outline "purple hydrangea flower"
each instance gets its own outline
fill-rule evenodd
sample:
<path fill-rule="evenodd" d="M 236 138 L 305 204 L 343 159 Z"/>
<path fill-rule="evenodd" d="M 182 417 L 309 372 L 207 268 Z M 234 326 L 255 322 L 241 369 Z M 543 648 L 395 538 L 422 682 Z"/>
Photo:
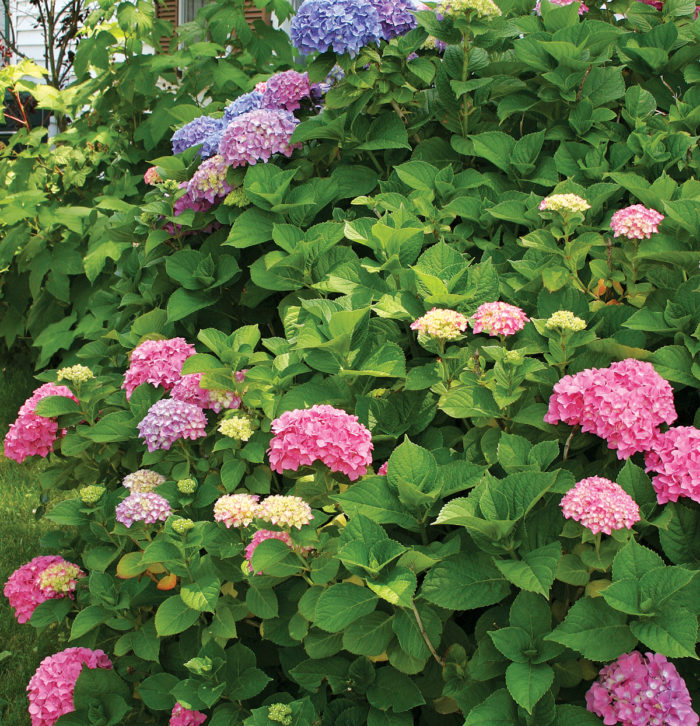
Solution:
<path fill-rule="evenodd" d="M 195 203 L 205 200 L 212 204 L 224 197 L 232 190 L 226 179 L 228 166 L 220 155 L 215 155 L 201 164 L 187 185 L 187 194 Z"/>
<path fill-rule="evenodd" d="M 172 444 L 180 439 L 188 438 L 193 440 L 206 436 L 205 428 L 207 423 L 206 417 L 202 409 L 196 405 L 172 399 L 162 399 L 151 406 L 146 415 L 138 424 L 139 435 L 147 445 L 149 452 L 161 449 L 169 449 Z"/>
<path fill-rule="evenodd" d="M 418 8 L 417 4 L 412 0 L 369 0 L 377 12 L 382 30 L 382 36 L 386 41 L 398 36 L 404 35 L 417 27 L 417 22 L 414 13 Z"/>
<path fill-rule="evenodd" d="M 259 109 L 237 116 L 227 127 L 222 137 L 219 151 L 225 163 L 234 167 L 255 163 L 260 160 L 267 162 L 272 154 L 280 153 L 290 157 L 294 148 L 301 148 L 301 144 L 290 144 L 290 139 L 295 127 L 299 122 L 290 112 L 283 110 Z"/>
<path fill-rule="evenodd" d="M 222 129 L 222 123 L 221 119 L 215 119 L 209 116 L 202 116 L 195 119 L 176 131 L 173 135 L 171 140 L 173 153 L 177 154 L 191 147 L 202 143 L 208 136 Z"/>
<path fill-rule="evenodd" d="M 174 203 L 174 215 L 178 216 L 186 210 L 191 209 L 196 212 L 201 211 L 207 211 L 211 208 L 212 203 L 202 196 L 195 197 L 189 190 L 189 182 L 182 182 L 178 185 L 182 189 L 187 189 L 187 193 L 177 199 Z"/>
<path fill-rule="evenodd" d="M 143 521 L 147 524 L 152 524 L 158 521 L 164 521 L 171 515 L 172 511 L 169 502 L 162 496 L 153 492 L 133 492 L 116 507 L 116 520 L 130 528 L 135 521 Z"/>
<path fill-rule="evenodd" d="M 289 111 L 293 111 L 300 108 L 300 99 L 310 96 L 310 89 L 308 73 L 300 73 L 293 70 L 289 70 L 274 75 L 268 79 L 262 101 L 262 107 L 276 109 L 283 108 Z"/>
<path fill-rule="evenodd" d="M 363 46 L 379 41 L 382 36 L 382 29 L 377 11 L 368 0 L 304 0 L 291 24 L 291 35 L 292 43 L 303 56 L 315 52 L 324 52 L 330 49 L 339 54 L 348 53 L 355 56 Z"/>
<path fill-rule="evenodd" d="M 257 91 L 253 91 L 240 96 L 230 103 L 225 109 L 223 118 L 224 128 L 235 118 L 240 115 L 261 108 L 262 104 L 263 94 Z"/>
<path fill-rule="evenodd" d="M 203 159 L 206 159 L 217 154 L 221 137 L 223 134 L 224 128 L 222 127 L 221 129 L 211 134 L 204 139 L 200 152 Z"/>

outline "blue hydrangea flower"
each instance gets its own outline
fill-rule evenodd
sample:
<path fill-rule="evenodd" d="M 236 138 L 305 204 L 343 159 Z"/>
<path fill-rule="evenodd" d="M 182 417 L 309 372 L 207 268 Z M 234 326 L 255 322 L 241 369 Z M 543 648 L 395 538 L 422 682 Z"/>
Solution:
<path fill-rule="evenodd" d="M 304 0 L 291 24 L 291 35 L 292 43 L 303 56 L 315 52 L 325 52 L 330 48 L 337 54 L 351 53 L 354 57 L 364 45 L 378 41 L 382 36 L 382 29 L 377 11 L 369 0 Z"/>
<path fill-rule="evenodd" d="M 221 119 L 215 119 L 209 116 L 202 116 L 195 119 L 176 131 L 173 135 L 171 140 L 173 153 L 177 154 L 191 147 L 201 143 L 210 135 L 222 129 L 222 123 Z"/>
<path fill-rule="evenodd" d="M 200 153 L 203 159 L 206 159 L 215 155 L 218 153 L 219 144 L 225 128 L 223 127 L 206 137 L 202 143 L 202 147 Z"/>
<path fill-rule="evenodd" d="M 244 113 L 261 108 L 263 96 L 263 94 L 257 91 L 252 91 L 237 98 L 228 105 L 224 111 L 223 122 L 225 127 L 236 117 Z"/>
<path fill-rule="evenodd" d="M 418 8 L 417 4 L 412 0 L 369 0 L 378 13 L 380 23 L 382 30 L 382 37 L 387 41 L 398 36 L 404 35 L 417 27 L 417 23 L 414 13 Z"/>

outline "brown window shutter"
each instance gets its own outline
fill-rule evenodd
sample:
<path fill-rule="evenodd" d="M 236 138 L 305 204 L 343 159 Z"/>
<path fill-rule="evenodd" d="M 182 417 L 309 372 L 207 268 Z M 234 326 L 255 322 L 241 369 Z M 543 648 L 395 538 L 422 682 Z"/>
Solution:
<path fill-rule="evenodd" d="M 270 25 L 270 14 L 261 9 L 257 8 L 252 0 L 247 0 L 244 4 L 244 13 L 248 24 L 252 27 L 256 19 L 257 20 L 261 20 Z"/>

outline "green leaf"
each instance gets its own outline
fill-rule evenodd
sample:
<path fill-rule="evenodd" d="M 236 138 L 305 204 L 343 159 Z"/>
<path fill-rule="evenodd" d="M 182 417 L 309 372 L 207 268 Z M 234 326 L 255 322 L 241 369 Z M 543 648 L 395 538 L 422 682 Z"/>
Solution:
<path fill-rule="evenodd" d="M 438 169 L 431 164 L 421 161 L 410 161 L 396 166 L 394 170 L 404 184 L 415 190 L 430 191 L 434 191 L 434 184 Z"/>
<path fill-rule="evenodd" d="M 69 640 L 74 640 L 84 635 L 105 622 L 114 616 L 114 612 L 100 606 L 94 605 L 90 605 L 79 612 L 72 624 L 70 637 Z"/>
<path fill-rule="evenodd" d="M 556 720 L 554 726 L 600 726 L 601 722 L 596 716 L 581 706 L 569 705 L 558 705 L 556 711 Z"/>
<path fill-rule="evenodd" d="M 366 579 L 367 587 L 375 593 L 381 598 L 389 603 L 403 607 L 410 607 L 417 585 L 416 575 L 410 570 L 404 567 L 396 567 L 388 571 L 386 570 L 373 579 Z"/>
<path fill-rule="evenodd" d="M 494 560 L 495 564 L 504 576 L 518 588 L 543 595 L 548 598 L 550 589 L 555 577 L 555 572 L 562 553 L 560 544 L 556 541 L 525 554 L 522 560 Z"/>
<path fill-rule="evenodd" d="M 386 666 L 377 670 L 374 682 L 367 690 L 367 699 L 371 705 L 380 710 L 385 711 L 390 709 L 395 713 L 400 713 L 408 711 L 418 706 L 425 704 L 425 699 L 413 680 L 390 666 Z"/>
<path fill-rule="evenodd" d="M 442 561 L 429 570 L 424 580 L 420 593 L 426 600 L 441 607 L 453 610 L 469 610 L 497 603 L 509 594 L 510 586 L 493 564 L 491 558 L 482 553 L 458 554 Z"/>
<path fill-rule="evenodd" d="M 255 549 L 251 559 L 251 570 L 256 573 L 260 572 L 275 577 L 287 577 L 295 574 L 302 568 L 298 557 L 292 552 L 286 543 L 276 539 L 262 541 Z"/>
<path fill-rule="evenodd" d="M 613 580 L 617 580 L 625 578 L 632 578 L 638 581 L 644 574 L 651 570 L 664 566 L 664 561 L 658 554 L 636 542 L 633 537 L 615 556 L 612 567 Z"/>
<path fill-rule="evenodd" d="M 376 607 L 378 600 L 377 596 L 366 588 L 347 583 L 338 583 L 330 587 L 321 594 L 316 605 L 314 625 L 328 632 L 339 632 L 356 620 L 373 612 Z"/>
<path fill-rule="evenodd" d="M 438 407 L 449 416 L 457 419 L 469 417 L 482 417 L 491 418 L 500 416 L 501 411 L 495 401 L 491 392 L 487 389 L 478 385 L 457 385 L 446 392 L 440 399 Z"/>
<path fill-rule="evenodd" d="M 183 603 L 193 610 L 200 612 L 214 612 L 218 601 L 221 582 L 217 577 L 210 575 L 200 575 L 195 582 L 186 584 L 181 587 L 180 594 Z"/>
<path fill-rule="evenodd" d="M 505 689 L 499 689 L 493 693 L 481 704 L 470 711 L 463 726 L 515 726 L 520 723 L 517 713 L 517 707 Z"/>
<path fill-rule="evenodd" d="M 418 531 L 419 526 L 415 518 L 405 510 L 398 498 L 389 488 L 385 477 L 379 477 L 365 476 L 350 487 L 343 494 L 330 497 L 335 501 L 339 502 L 344 512 L 352 516 L 362 514 L 381 524 L 396 524 L 410 531 Z"/>
<path fill-rule="evenodd" d="M 387 480 L 390 486 L 396 489 L 404 482 L 414 485 L 418 490 L 427 491 L 435 487 L 437 476 L 437 464 L 432 454 L 418 445 L 414 444 L 407 438 L 393 451 L 389 459 L 387 469 Z"/>
<path fill-rule="evenodd" d="M 272 235 L 274 223 L 280 219 L 278 216 L 254 207 L 244 211 L 234 222 L 225 244 L 239 248 L 244 248 L 261 244 L 272 239 Z"/>
<path fill-rule="evenodd" d="M 531 659 L 522 652 L 533 647 L 533 642 L 531 637 L 526 631 L 519 627 L 507 627 L 494 630 L 488 631 L 488 635 L 491 639 L 495 647 L 507 658 L 511 661 L 521 663 L 527 663 Z"/>
<path fill-rule="evenodd" d="M 633 621 L 630 625 L 631 632 L 647 647 L 670 658 L 681 657 L 698 658 L 695 652 L 695 644 L 697 640 L 698 628 L 697 617 L 684 608 L 674 606 L 668 608 L 651 618 Z"/>
<path fill-rule="evenodd" d="M 75 413 L 79 412 L 79 405 L 73 400 L 65 396 L 60 396 L 47 396 L 39 401 L 36 406 L 33 412 L 40 416 L 50 418 L 65 414 Z"/>
<path fill-rule="evenodd" d="M 545 640 L 552 640 L 572 649 L 591 660 L 600 661 L 609 661 L 632 649 L 637 641 L 626 624 L 626 616 L 609 607 L 601 598 L 584 597 L 576 602 L 569 611 L 565 619 Z"/>
<path fill-rule="evenodd" d="M 169 693 L 179 681 L 177 677 L 170 673 L 162 672 L 148 677 L 137 686 L 138 693 L 146 706 L 151 709 L 156 710 L 170 711 L 173 707 L 175 703 L 175 698 Z"/>
<path fill-rule="evenodd" d="M 533 708 L 549 689 L 553 682 L 555 671 L 547 664 L 516 663 L 509 665 L 506 671 L 506 684 L 509 692 L 513 699 L 529 713 L 532 713 Z"/>
<path fill-rule="evenodd" d="M 493 164 L 503 171 L 508 172 L 511 164 L 511 157 L 516 143 L 512 136 L 498 131 L 490 131 L 468 136 L 473 145 L 474 155 L 485 158 Z"/>
<path fill-rule="evenodd" d="M 430 653 L 422 633 L 412 609 L 397 609 L 393 619 L 392 626 L 402 649 L 412 657 L 420 659 L 429 657 Z M 424 631 L 434 648 L 439 650 L 443 627 L 442 622 L 434 609 L 422 602 L 416 605 Z"/>
<path fill-rule="evenodd" d="M 187 290 L 183 288 L 178 288 L 169 298 L 167 306 L 168 322 L 176 322 L 185 318 L 191 315 L 195 312 L 212 304 L 214 300 L 212 296 L 206 293 Z"/>
<path fill-rule="evenodd" d="M 577 586 L 584 586 L 590 581 L 590 573 L 588 569 L 577 555 L 569 554 L 565 554 L 559 561 L 555 577 L 562 582 Z"/>
<path fill-rule="evenodd" d="M 46 516 L 46 519 L 59 525 L 80 526 L 84 525 L 87 519 L 86 515 L 81 511 L 83 504 L 79 498 L 65 500 L 56 504 Z"/>
<path fill-rule="evenodd" d="M 373 120 L 367 133 L 367 140 L 357 147 L 360 150 L 405 149 L 410 149 L 406 128 L 400 118 L 394 112 L 388 112 L 381 115 Z"/>
<path fill-rule="evenodd" d="M 392 624 L 393 618 L 385 613 L 376 611 L 370 613 L 362 618 L 351 623 L 343 630 L 343 648 L 353 654 L 371 657 L 378 656 L 384 652 L 393 636 Z"/>
<path fill-rule="evenodd" d="M 196 623 L 199 618 L 199 612 L 188 607 L 177 594 L 168 598 L 159 606 L 155 616 L 155 626 L 159 637 L 164 637 L 170 635 L 174 635 L 184 631 Z"/>
<path fill-rule="evenodd" d="M 61 623 L 69 612 L 73 609 L 74 602 L 68 598 L 62 598 L 58 599 L 49 599 L 39 604 L 32 613 L 29 623 L 38 630 L 42 630 L 50 625 L 57 623 Z"/>

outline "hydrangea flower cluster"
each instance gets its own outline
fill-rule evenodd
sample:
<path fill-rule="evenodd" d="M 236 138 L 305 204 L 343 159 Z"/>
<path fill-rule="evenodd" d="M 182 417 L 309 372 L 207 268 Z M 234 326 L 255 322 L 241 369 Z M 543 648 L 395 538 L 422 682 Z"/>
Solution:
<path fill-rule="evenodd" d="M 669 383 L 656 373 L 652 364 L 632 359 L 612 363 L 609 368 L 584 370 L 574 375 L 566 375 L 555 385 L 544 420 L 548 423 L 555 424 L 561 421 L 573 426 L 580 424 L 582 431 L 592 433 L 607 441 L 609 448 L 617 450 L 619 459 L 626 459 L 638 452 L 653 449 L 661 422 L 671 424 L 677 417 L 673 400 L 673 392 Z"/>
<path fill-rule="evenodd" d="M 516 306 L 503 302 L 498 301 L 481 304 L 473 317 L 473 330 L 475 334 L 486 332 L 490 336 L 510 336 L 522 330 L 529 319 L 522 309 Z"/>
<path fill-rule="evenodd" d="M 141 492 L 143 493 L 152 491 L 166 481 L 166 477 L 155 471 L 147 469 L 141 469 L 125 476 L 122 481 L 122 485 L 134 492 Z"/>
<path fill-rule="evenodd" d="M 206 720 L 207 716 L 201 712 L 184 708 L 180 703 L 176 703 L 172 710 L 169 722 L 169 726 L 201 726 Z"/>
<path fill-rule="evenodd" d="M 201 388 L 200 384 L 203 373 L 185 374 L 176 382 L 171 391 L 171 398 L 196 405 L 201 408 L 212 410 L 218 413 L 225 409 L 238 409 L 242 400 L 232 392 L 221 389 L 210 390 Z"/>
<path fill-rule="evenodd" d="M 570 194 L 555 194 L 544 198 L 539 206 L 539 211 L 555 211 L 572 213 L 577 212 L 582 213 L 591 208 L 589 203 L 584 199 L 578 195 L 569 193 Z"/>
<path fill-rule="evenodd" d="M 232 190 L 226 179 L 226 175 L 228 167 L 221 156 L 217 154 L 208 159 L 201 164 L 187 184 L 187 193 L 194 202 L 206 201 L 212 204 L 223 198 Z"/>
<path fill-rule="evenodd" d="M 479 16 L 484 17 L 491 17 L 503 15 L 500 9 L 493 0 L 447 0 L 439 3 L 437 7 L 437 12 L 445 16 L 455 16 L 459 14 L 474 12 Z"/>
<path fill-rule="evenodd" d="M 310 506 L 302 498 L 295 496 L 272 495 L 265 498 L 259 505 L 256 511 L 256 518 L 281 527 L 295 527 L 299 529 L 314 519 Z"/>
<path fill-rule="evenodd" d="M 225 436 L 236 440 L 247 441 L 250 439 L 254 432 L 251 418 L 244 415 L 240 415 L 223 419 L 218 426 L 218 431 Z"/>
<path fill-rule="evenodd" d="M 20 409 L 17 418 L 10 427 L 4 439 L 4 452 L 6 457 L 21 464 L 27 456 L 38 455 L 45 458 L 53 449 L 53 445 L 58 435 L 58 425 L 55 419 L 37 415 L 34 412 L 39 401 L 48 396 L 62 396 L 70 398 L 77 403 L 77 399 L 67 386 L 60 386 L 53 383 L 45 383 L 33 392 L 31 397 L 27 399 Z"/>
<path fill-rule="evenodd" d="M 291 707 L 288 704 L 276 703 L 269 706 L 267 715 L 269 720 L 275 722 L 282 724 L 282 726 L 290 726 L 293 720 Z"/>
<path fill-rule="evenodd" d="M 106 488 L 98 485 L 90 485 L 79 489 L 79 495 L 82 502 L 87 505 L 91 505 L 97 503 L 106 490 Z"/>
<path fill-rule="evenodd" d="M 188 479 L 177 480 L 177 488 L 180 493 L 187 494 L 193 494 L 197 488 L 197 484 L 196 480 L 190 478 Z"/>
<path fill-rule="evenodd" d="M 233 101 L 225 108 L 223 118 L 224 127 L 227 127 L 233 119 L 245 113 L 262 108 L 263 93 L 256 90 L 240 96 Z"/>
<path fill-rule="evenodd" d="M 267 162 L 273 154 L 278 153 L 290 157 L 294 149 L 301 148 L 301 144 L 291 144 L 290 139 L 298 121 L 289 111 L 272 109 L 259 109 L 241 115 L 232 120 L 224 132 L 219 145 L 219 151 L 226 164 L 235 167 L 247 164 L 253 165 L 260 161 Z"/>
<path fill-rule="evenodd" d="M 447 341 L 455 340 L 461 337 L 462 333 L 468 328 L 468 319 L 463 315 L 456 311 L 448 309 L 439 309 L 435 307 L 410 324 L 410 328 L 418 331 L 432 337 Z"/>
<path fill-rule="evenodd" d="M 267 80 L 266 87 L 262 99 L 262 108 L 278 109 L 283 108 L 290 112 L 300 108 L 300 101 L 310 96 L 310 87 L 308 73 L 300 73 L 294 70 L 288 70 L 274 75 Z"/>
<path fill-rule="evenodd" d="M 173 205 L 173 212 L 174 216 L 178 216 L 188 209 L 196 212 L 207 211 L 212 207 L 212 203 L 202 197 L 197 197 L 189 193 L 189 182 L 182 181 L 178 186 L 179 189 L 186 189 L 185 193 L 177 198 Z M 170 223 L 166 227 L 169 231 L 173 231 L 177 228 Z"/>
<path fill-rule="evenodd" d="M 200 150 L 200 154 L 203 159 L 207 159 L 217 154 L 219 147 L 221 138 L 225 127 L 223 126 L 217 131 L 209 135 L 204 139 Z"/>
<path fill-rule="evenodd" d="M 36 607 L 47 600 L 68 597 L 73 598 L 77 580 L 86 574 L 77 566 L 56 555 L 37 556 L 13 572 L 6 582 L 3 591 L 15 613 L 15 617 L 20 624 L 26 623 L 31 617 Z"/>
<path fill-rule="evenodd" d="M 578 1 L 580 2 L 578 13 L 580 16 L 588 12 L 589 8 L 580 0 L 549 0 L 552 4 L 560 6 L 566 6 Z M 540 0 L 537 0 L 534 11 L 537 15 L 541 15 L 541 4 Z"/>
<path fill-rule="evenodd" d="M 182 535 L 194 528 L 195 524 L 193 520 L 188 518 L 176 517 L 172 523 L 172 529 L 177 533 Z"/>
<path fill-rule="evenodd" d="M 129 528 L 137 521 L 142 521 L 147 524 L 153 524 L 159 521 L 165 521 L 172 513 L 169 502 L 162 496 L 153 492 L 133 492 L 116 507 L 116 520 Z"/>
<path fill-rule="evenodd" d="M 545 323 L 545 328 L 550 329 L 559 329 L 563 331 L 574 332 L 583 331 L 586 327 L 586 322 L 582 319 L 574 315 L 573 312 L 566 310 L 559 310 L 551 315 Z"/>
<path fill-rule="evenodd" d="M 290 34 L 293 46 L 304 56 L 317 51 L 323 53 L 330 49 L 339 54 L 348 53 L 354 57 L 362 47 L 379 40 L 383 35 L 378 12 L 369 0 L 304 0 L 292 21 Z"/>
<path fill-rule="evenodd" d="M 597 679 L 586 694 L 586 701 L 588 710 L 603 719 L 603 723 L 609 726 L 619 723 L 629 726 L 697 726 L 699 717 L 692 707 L 691 699 L 686 685 L 673 664 L 663 655 L 647 652 L 644 656 L 636 650 L 619 656 L 616 661 L 603 667 Z"/>
<path fill-rule="evenodd" d="M 160 449 L 168 450 L 172 444 L 181 439 L 189 439 L 194 440 L 206 436 L 205 430 L 207 423 L 206 417 L 202 409 L 196 405 L 173 399 L 163 399 L 153 404 L 146 415 L 137 426 L 140 438 L 144 440 L 150 452 Z"/>
<path fill-rule="evenodd" d="M 196 118 L 175 132 L 171 139 L 172 148 L 173 154 L 178 154 L 193 146 L 200 144 L 209 136 L 221 130 L 222 126 L 222 121 L 205 115 Z"/>
<path fill-rule="evenodd" d="M 388 472 L 388 461 L 385 461 L 380 467 L 378 470 L 377 475 L 382 476 L 386 476 Z"/>
<path fill-rule="evenodd" d="M 72 366 L 62 368 L 57 371 L 57 381 L 65 380 L 64 379 L 74 383 L 82 383 L 94 378 L 94 374 L 88 366 L 77 364 Z"/>
<path fill-rule="evenodd" d="M 274 433 L 268 452 L 271 468 L 280 474 L 286 470 L 296 471 L 302 466 L 309 466 L 318 459 L 332 471 L 345 473 L 350 480 L 354 481 L 365 474 L 372 460 L 371 454 L 373 447 L 369 430 L 359 422 L 357 417 L 328 405 L 315 405 L 309 409 L 298 409 L 286 412 L 272 422 L 271 427 Z"/>
<path fill-rule="evenodd" d="M 404 35 L 417 27 L 417 21 L 414 13 L 418 8 L 417 3 L 412 0 L 370 0 L 371 4 L 377 11 L 382 32 L 382 38 L 387 41 L 395 37 Z"/>
<path fill-rule="evenodd" d="M 162 182 L 163 180 L 155 166 L 152 166 L 145 172 L 144 177 L 144 182 L 148 185 L 154 186 Z"/>
<path fill-rule="evenodd" d="M 631 240 L 649 239 L 653 233 L 658 233 L 658 225 L 665 217 L 654 209 L 649 209 L 639 203 L 617 211 L 612 216 L 610 225 L 614 233 L 613 237 L 623 236 Z"/>
<path fill-rule="evenodd" d="M 97 668 L 112 669 L 112 663 L 104 651 L 78 647 L 71 647 L 43 659 L 27 686 L 29 705 L 29 712 L 32 726 L 52 726 L 62 715 L 75 711 L 73 700 L 73 693 L 76 682 L 82 671 L 83 666 L 93 669 Z"/>
<path fill-rule="evenodd" d="M 185 360 L 196 352 L 194 346 L 188 343 L 180 337 L 170 339 L 154 340 L 146 340 L 132 351 L 129 367 L 125 374 L 122 386 L 126 391 L 128 401 L 136 387 L 144 383 L 170 390 L 181 377 L 181 370 Z"/>
<path fill-rule="evenodd" d="M 618 484 L 600 476 L 593 476 L 581 480 L 565 494 L 560 503 L 565 518 L 577 521 L 594 534 L 602 532 L 609 535 L 615 530 L 626 528 L 631 529 L 634 524 L 640 520 L 639 506 Z"/>
<path fill-rule="evenodd" d="M 214 509 L 214 519 L 218 522 L 223 522 L 227 529 L 231 527 L 248 527 L 256 516 L 259 500 L 259 496 L 245 493 L 231 494 L 222 496 L 215 502 Z"/>
<path fill-rule="evenodd" d="M 654 440 L 652 450 L 645 453 L 646 472 L 657 472 L 652 481 L 659 503 L 676 502 L 679 497 L 686 497 L 700 503 L 700 429 L 688 426 L 672 427 L 667 431 L 658 435 Z"/>
<path fill-rule="evenodd" d="M 293 548 L 293 543 L 288 533 L 283 531 L 275 531 L 263 529 L 257 531 L 254 535 L 251 541 L 245 548 L 245 558 L 249 566 L 252 566 L 252 559 L 253 553 L 259 544 L 264 541 L 270 539 L 277 539 L 284 542 L 289 548 Z M 254 574 L 259 575 L 264 573 L 259 571 Z"/>

